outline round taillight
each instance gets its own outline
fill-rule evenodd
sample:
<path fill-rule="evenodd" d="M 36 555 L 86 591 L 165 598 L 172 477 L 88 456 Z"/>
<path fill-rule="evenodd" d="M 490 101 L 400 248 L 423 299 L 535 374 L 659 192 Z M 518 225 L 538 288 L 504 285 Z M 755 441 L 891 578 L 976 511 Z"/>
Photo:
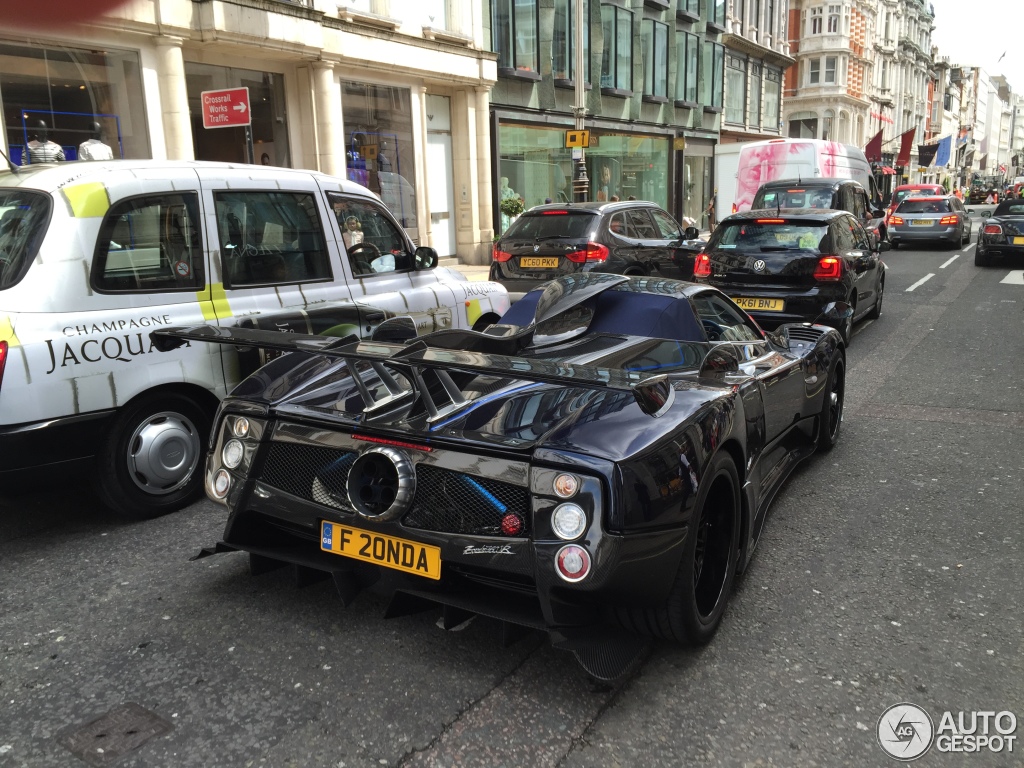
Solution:
<path fill-rule="evenodd" d="M 503 516 L 501 520 L 501 529 L 504 534 L 510 536 L 517 536 L 522 532 L 524 525 L 522 518 L 515 514 L 510 513 Z"/>
<path fill-rule="evenodd" d="M 557 475 L 553 482 L 553 490 L 555 494 L 561 498 L 570 498 L 576 494 L 579 489 L 580 482 L 577 476 L 566 473 Z"/>
<path fill-rule="evenodd" d="M 222 450 L 222 460 L 225 466 L 231 469 L 235 469 L 241 464 L 244 454 L 244 448 L 241 442 L 236 439 L 232 439 L 225 444 Z"/>
<path fill-rule="evenodd" d="M 244 438 L 248 435 L 250 427 L 248 419 L 244 417 L 236 417 L 232 424 L 232 433 L 234 437 L 240 438 Z"/>
<path fill-rule="evenodd" d="M 231 482 L 230 474 L 226 470 L 222 469 L 215 474 L 212 484 L 211 491 L 214 496 L 219 499 L 223 499 L 227 495 Z"/>
<path fill-rule="evenodd" d="M 556 535 L 563 540 L 573 540 L 582 535 L 586 528 L 587 522 L 586 514 L 579 505 L 571 503 L 565 503 L 556 507 L 552 515 L 552 527 Z"/>
<path fill-rule="evenodd" d="M 591 559 L 586 550 L 577 545 L 566 545 L 559 550 L 555 556 L 556 570 L 562 579 L 569 582 L 579 582 L 587 576 L 591 567 Z"/>

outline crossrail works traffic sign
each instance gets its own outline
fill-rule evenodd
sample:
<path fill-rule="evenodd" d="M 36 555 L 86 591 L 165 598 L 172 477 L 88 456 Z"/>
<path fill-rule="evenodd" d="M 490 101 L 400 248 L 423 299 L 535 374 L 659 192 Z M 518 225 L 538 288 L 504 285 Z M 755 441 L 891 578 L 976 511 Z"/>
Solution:
<path fill-rule="evenodd" d="M 205 91 L 201 93 L 202 114 L 204 128 L 218 128 L 242 126 L 247 126 L 251 124 L 251 117 L 248 86 L 233 88 Z"/>

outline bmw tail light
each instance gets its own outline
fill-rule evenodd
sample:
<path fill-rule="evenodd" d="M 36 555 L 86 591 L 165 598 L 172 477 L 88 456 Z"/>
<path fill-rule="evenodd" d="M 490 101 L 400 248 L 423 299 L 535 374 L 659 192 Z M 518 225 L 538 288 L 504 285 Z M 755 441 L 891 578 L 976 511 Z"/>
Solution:
<path fill-rule="evenodd" d="M 500 249 L 497 243 L 493 246 L 492 257 L 494 262 L 502 263 L 507 262 L 512 258 L 511 254 Z"/>
<path fill-rule="evenodd" d="M 585 249 L 565 254 L 567 258 L 575 263 L 594 262 L 606 262 L 610 253 L 608 248 L 601 244 L 593 242 L 588 242 Z"/>
<path fill-rule="evenodd" d="M 709 256 L 705 253 L 701 253 L 696 257 L 694 269 L 694 277 L 710 277 L 712 273 Z"/>
<path fill-rule="evenodd" d="M 984 226 L 983 233 L 987 235 L 1002 235 L 1003 231 L 1001 226 L 997 224 L 988 224 Z M 2 373 L 2 367 L 0 367 L 0 373 Z"/>
<path fill-rule="evenodd" d="M 570 261 L 576 263 L 584 263 L 587 259 L 587 251 L 584 249 L 565 253 L 565 257 Z"/>
<path fill-rule="evenodd" d="M 0 385 L 2 385 L 3 376 L 5 368 L 6 361 L 8 354 L 9 346 L 7 341 L 0 341 Z"/>
<path fill-rule="evenodd" d="M 840 281 L 842 277 L 842 261 L 838 258 L 834 256 L 824 256 L 819 259 L 813 278 L 817 281 L 828 282 Z"/>
<path fill-rule="evenodd" d="M 889 223 L 892 225 L 904 225 L 904 218 L 897 216 L 891 216 Z"/>
<path fill-rule="evenodd" d="M 954 226 L 959 224 L 959 219 L 958 215 L 951 215 L 945 216 L 940 220 L 940 225 Z"/>

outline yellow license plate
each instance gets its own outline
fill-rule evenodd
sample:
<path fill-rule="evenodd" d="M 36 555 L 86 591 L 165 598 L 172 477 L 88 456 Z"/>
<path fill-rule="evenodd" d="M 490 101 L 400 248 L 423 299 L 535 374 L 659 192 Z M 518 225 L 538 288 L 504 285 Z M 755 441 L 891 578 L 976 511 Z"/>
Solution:
<path fill-rule="evenodd" d="M 911 224 L 914 226 L 930 226 L 935 222 L 932 220 L 912 220 Z"/>
<path fill-rule="evenodd" d="M 441 563 L 440 548 L 326 521 L 322 521 L 321 550 L 436 580 L 440 579 Z"/>
<path fill-rule="evenodd" d="M 739 306 L 745 310 L 766 311 L 772 311 L 774 312 L 783 311 L 785 302 L 781 299 L 757 298 L 733 298 L 732 300 Z"/>
<path fill-rule="evenodd" d="M 1024 245 L 1024 237 L 1014 237 L 1013 240 L 1013 244 L 1016 245 Z"/>
<path fill-rule="evenodd" d="M 559 264 L 559 257 L 520 257 L 520 268 L 557 268 Z"/>

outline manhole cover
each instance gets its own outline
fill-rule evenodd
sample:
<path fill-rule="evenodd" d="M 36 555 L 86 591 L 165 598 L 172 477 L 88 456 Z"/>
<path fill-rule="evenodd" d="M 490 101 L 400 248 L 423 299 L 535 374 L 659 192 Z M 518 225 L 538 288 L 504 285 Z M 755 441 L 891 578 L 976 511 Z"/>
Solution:
<path fill-rule="evenodd" d="M 107 766 L 113 764 L 154 737 L 169 733 L 173 727 L 168 721 L 136 704 L 127 702 L 94 720 L 59 736 L 58 741 L 73 754 L 93 766 Z"/>

